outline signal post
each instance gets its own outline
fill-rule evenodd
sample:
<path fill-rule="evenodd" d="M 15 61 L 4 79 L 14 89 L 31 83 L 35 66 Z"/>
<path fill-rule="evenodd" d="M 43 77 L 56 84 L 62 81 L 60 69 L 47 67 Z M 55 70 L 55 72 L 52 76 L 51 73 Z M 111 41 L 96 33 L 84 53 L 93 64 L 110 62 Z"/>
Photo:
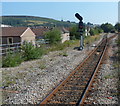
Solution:
<path fill-rule="evenodd" d="M 83 24 L 82 20 L 83 20 L 82 16 L 80 16 L 77 12 L 75 15 L 78 20 L 79 18 L 79 26 L 78 26 L 80 34 L 80 46 L 78 50 L 83 50 L 84 43 L 83 34 Z"/>

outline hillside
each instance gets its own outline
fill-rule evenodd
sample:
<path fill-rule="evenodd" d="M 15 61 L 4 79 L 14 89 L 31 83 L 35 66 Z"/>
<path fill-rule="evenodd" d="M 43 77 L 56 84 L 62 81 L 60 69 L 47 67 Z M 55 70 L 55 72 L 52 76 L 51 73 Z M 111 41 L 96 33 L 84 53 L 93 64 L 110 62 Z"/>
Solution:
<path fill-rule="evenodd" d="M 31 27 L 36 26 L 46 26 L 51 27 L 55 26 L 60 27 L 60 26 L 69 27 L 75 24 L 74 22 L 66 21 L 68 22 L 64 21 L 60 21 L 49 18 L 38 17 L 32 16 L 1 16 L 0 19 L 2 18 L 2 24 L 14 26 L 27 26 Z"/>

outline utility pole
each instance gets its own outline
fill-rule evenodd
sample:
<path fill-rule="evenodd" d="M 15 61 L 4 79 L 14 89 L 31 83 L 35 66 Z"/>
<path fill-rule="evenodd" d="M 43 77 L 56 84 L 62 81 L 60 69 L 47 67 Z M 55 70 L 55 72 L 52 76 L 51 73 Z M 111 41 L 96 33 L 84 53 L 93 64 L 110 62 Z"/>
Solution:
<path fill-rule="evenodd" d="M 83 50 L 84 43 L 83 34 L 83 24 L 82 20 L 83 20 L 82 16 L 80 16 L 77 12 L 75 15 L 76 17 L 79 21 L 79 26 L 78 26 L 80 34 L 80 45 L 79 50 Z"/>

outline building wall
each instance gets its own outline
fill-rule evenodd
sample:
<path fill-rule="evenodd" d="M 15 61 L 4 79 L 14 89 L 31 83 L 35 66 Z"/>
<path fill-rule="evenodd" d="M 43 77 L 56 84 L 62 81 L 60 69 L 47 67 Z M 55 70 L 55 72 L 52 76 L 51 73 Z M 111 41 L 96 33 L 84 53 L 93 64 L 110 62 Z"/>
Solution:
<path fill-rule="evenodd" d="M 14 36 L 2 36 L 2 44 L 8 44 L 7 38 L 8 40 L 9 37 L 13 38 L 13 43 L 20 43 L 21 42 L 21 38 L 17 36 L 12 37 Z"/>
<path fill-rule="evenodd" d="M 28 42 L 33 42 L 31 43 L 35 44 L 35 35 L 31 30 L 29 27 L 21 36 L 21 42 L 27 41 Z"/>
<path fill-rule="evenodd" d="M 70 38 L 69 33 L 64 33 L 61 35 L 62 41 L 63 44 L 65 41 L 70 40 Z"/>

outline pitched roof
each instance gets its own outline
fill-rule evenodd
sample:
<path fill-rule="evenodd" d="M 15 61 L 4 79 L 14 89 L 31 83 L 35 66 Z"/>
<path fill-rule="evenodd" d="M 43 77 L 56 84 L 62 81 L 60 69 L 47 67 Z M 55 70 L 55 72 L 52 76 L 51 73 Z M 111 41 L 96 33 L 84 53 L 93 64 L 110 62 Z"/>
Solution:
<path fill-rule="evenodd" d="M 63 27 L 59 27 L 59 29 L 60 29 L 62 33 L 69 33 L 69 30 L 67 28 Z"/>
<path fill-rule="evenodd" d="M 49 28 L 40 27 L 38 28 L 31 28 L 31 29 L 35 34 L 37 36 L 43 36 L 45 32 L 49 31 Z"/>
<path fill-rule="evenodd" d="M 27 28 L 28 27 L 3 27 L 1 28 L 2 30 L 2 36 L 20 36 L 24 33 Z M 0 36 L 1 36 L 1 35 L 0 34 Z"/>

